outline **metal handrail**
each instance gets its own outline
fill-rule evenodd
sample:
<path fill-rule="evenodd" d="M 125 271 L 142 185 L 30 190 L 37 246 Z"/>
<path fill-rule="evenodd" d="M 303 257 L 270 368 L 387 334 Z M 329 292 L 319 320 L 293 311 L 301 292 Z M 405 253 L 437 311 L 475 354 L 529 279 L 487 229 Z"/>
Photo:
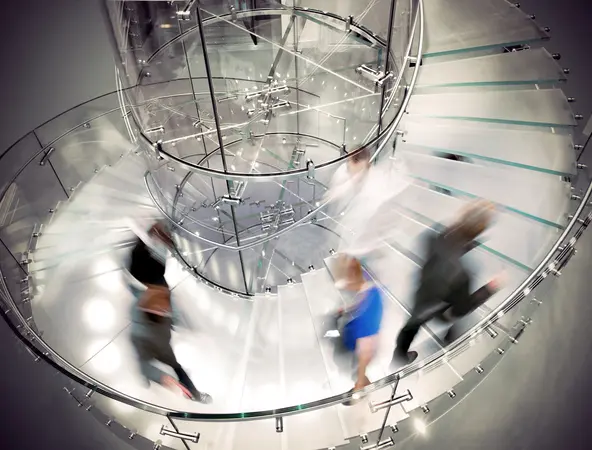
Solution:
<path fill-rule="evenodd" d="M 305 174 L 308 171 L 304 168 L 289 171 L 266 173 L 226 172 L 196 165 L 172 154 L 161 147 L 157 151 L 161 158 L 173 161 L 178 164 L 186 170 L 201 174 L 209 177 L 234 181 L 266 181 L 271 179 L 284 181 L 293 179 Z M 290 10 L 303 13 L 314 13 L 337 19 L 345 23 L 349 20 L 333 13 L 307 7 L 303 8 L 294 5 Z M 316 165 L 317 170 L 332 166 L 347 159 L 353 155 L 363 151 L 363 147 L 336 159 Z M 268 14 L 272 12 L 287 14 L 289 9 L 265 8 L 259 8 L 254 10 L 238 12 L 238 16 L 254 13 L 259 14 Z M 387 141 L 393 133 L 387 134 L 398 123 L 395 118 L 385 129 L 385 131 L 365 144 L 368 147 L 376 144 L 386 135 Z M 151 55 L 148 62 L 165 47 L 176 42 L 197 29 L 197 25 L 188 29 L 165 44 Z M 381 45 L 386 45 L 379 37 L 372 33 L 368 33 L 363 25 L 353 22 L 354 26 L 358 28 L 358 32 L 366 33 L 372 39 Z M 158 144 L 150 140 L 140 129 L 139 136 L 148 146 L 153 147 Z M 203 21 L 205 22 L 219 20 L 231 15 L 225 14 L 218 16 L 213 16 Z M 141 72 L 136 86 L 140 86 Z M 406 63 L 411 59 L 407 52 Z M 415 35 L 410 34 L 410 43 Z M 407 46 L 410 52 L 411 45 Z M 400 83 L 401 76 L 397 79 Z M 414 31 L 416 22 L 414 22 Z"/>

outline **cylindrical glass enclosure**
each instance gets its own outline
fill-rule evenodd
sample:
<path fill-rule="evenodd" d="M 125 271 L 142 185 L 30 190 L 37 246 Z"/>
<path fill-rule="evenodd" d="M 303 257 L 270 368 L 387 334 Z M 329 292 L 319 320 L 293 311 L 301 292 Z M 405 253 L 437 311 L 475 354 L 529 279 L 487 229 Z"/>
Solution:
<path fill-rule="evenodd" d="M 382 148 L 406 91 L 406 54 L 410 44 L 412 0 L 368 0 L 344 7 L 339 1 L 209 0 L 179 2 L 105 0 L 105 4 L 120 62 L 121 103 L 129 118 L 130 130 L 148 155 L 150 171 L 146 178 L 147 187 L 164 215 L 174 222 L 181 257 L 198 273 L 217 286 L 242 294 L 253 294 L 297 278 L 312 265 L 320 265 L 339 239 L 331 230 L 329 214 L 314 214 L 333 172 L 359 147 Z"/>

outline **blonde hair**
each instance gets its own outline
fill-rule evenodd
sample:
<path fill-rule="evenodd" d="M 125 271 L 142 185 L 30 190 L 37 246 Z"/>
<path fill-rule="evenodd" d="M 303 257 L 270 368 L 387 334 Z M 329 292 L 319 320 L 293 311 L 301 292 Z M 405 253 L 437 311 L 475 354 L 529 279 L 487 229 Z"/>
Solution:
<path fill-rule="evenodd" d="M 468 240 L 473 240 L 486 230 L 491 223 L 495 207 L 490 201 L 482 199 L 470 203 L 468 206 L 461 211 L 461 215 L 459 220 L 454 227 L 462 237 Z"/>

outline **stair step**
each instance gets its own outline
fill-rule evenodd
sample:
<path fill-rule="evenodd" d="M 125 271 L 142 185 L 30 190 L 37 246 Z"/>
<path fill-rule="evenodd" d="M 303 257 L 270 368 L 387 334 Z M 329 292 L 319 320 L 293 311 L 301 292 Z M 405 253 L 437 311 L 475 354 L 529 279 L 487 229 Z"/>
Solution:
<path fill-rule="evenodd" d="M 285 402 L 290 405 L 310 402 L 333 395 L 330 387 L 329 378 L 323 359 L 321 346 L 313 323 L 304 288 L 301 284 L 278 286 L 278 298 L 281 318 L 280 323 L 283 370 L 283 384 L 286 395 Z M 314 414 L 316 421 L 312 422 L 305 415 L 292 418 L 288 441 L 291 447 L 301 446 L 307 448 L 324 448 L 344 442 L 344 435 L 336 408 L 321 409 Z"/>
<path fill-rule="evenodd" d="M 501 210 L 497 212 L 493 226 L 484 233 L 481 239 L 489 247 L 520 262 L 528 267 L 538 264 L 541 256 L 559 236 L 561 230 L 514 213 Z M 397 197 L 393 205 L 397 208 L 403 208 L 404 212 L 412 218 L 431 228 L 440 228 L 451 223 L 467 205 L 469 200 L 442 194 L 429 189 L 418 186 L 413 186 Z"/>
<path fill-rule="evenodd" d="M 81 188 L 79 195 L 86 197 L 88 197 L 88 201 L 101 204 L 101 205 L 121 203 L 122 204 L 137 204 L 143 206 L 150 206 L 154 207 L 154 203 L 146 191 L 141 195 L 135 192 L 123 191 L 114 187 L 107 185 L 93 183 L 89 183 Z M 105 202 L 99 202 L 102 198 Z"/>
<path fill-rule="evenodd" d="M 437 152 L 446 152 L 501 164 L 505 164 L 520 168 L 539 171 L 557 175 L 569 175 L 575 173 L 575 155 L 572 136 L 568 134 L 555 133 L 527 130 L 506 130 L 494 127 L 470 126 L 455 126 L 437 119 L 425 119 L 420 121 L 412 120 L 405 120 L 401 128 L 405 133 L 402 141 L 414 146 L 420 146 Z"/>
<path fill-rule="evenodd" d="M 284 396 L 280 388 L 280 366 L 279 359 L 280 349 L 279 312 L 277 296 L 263 296 L 256 299 L 253 312 L 255 320 L 251 351 L 248 361 L 242 393 L 240 410 L 245 412 L 277 408 L 282 405 Z"/>
<path fill-rule="evenodd" d="M 568 184 L 562 181 L 560 177 L 553 177 L 535 172 L 526 174 L 522 171 L 509 168 L 496 169 L 469 163 L 448 160 L 443 158 L 407 153 L 405 159 L 412 176 L 428 184 L 434 184 L 458 194 L 477 197 L 486 198 L 515 212 L 558 228 L 562 227 L 563 220 L 569 208 L 570 196 L 570 189 Z"/>
<path fill-rule="evenodd" d="M 562 69 L 548 52 L 543 48 L 513 52 L 509 52 L 493 55 L 429 64 L 425 64 L 420 71 L 416 88 L 437 87 L 452 87 L 506 85 L 538 84 L 555 83 L 566 80 L 566 76 Z"/>
<path fill-rule="evenodd" d="M 417 215 L 410 211 L 406 211 L 402 208 L 394 208 L 388 215 L 393 218 L 390 222 L 393 226 L 393 232 L 384 238 L 393 248 L 418 264 L 422 265 L 425 258 L 425 242 L 427 238 L 440 232 L 444 228 L 444 224 L 437 223 L 431 223 L 427 220 L 421 220 Z M 485 241 L 485 243 L 477 249 L 475 254 L 479 256 L 482 261 L 480 265 L 496 265 L 499 259 L 521 270 L 529 271 L 531 269 L 524 264 L 496 250 L 495 245 L 489 241 Z"/>
<path fill-rule="evenodd" d="M 532 43 L 548 38 L 548 34 L 539 28 L 536 23 L 527 16 L 519 9 L 504 0 L 485 0 L 477 2 L 473 0 L 426 0 L 424 4 L 425 24 L 425 36 L 424 57 L 435 57 L 455 53 L 476 51 L 499 47 Z"/>
<path fill-rule="evenodd" d="M 571 127 L 577 124 L 566 97 L 560 89 L 545 89 L 539 90 L 489 91 L 462 93 L 417 94 L 412 96 L 408 108 L 408 115 L 413 116 L 418 116 L 493 123 L 551 127 Z"/>

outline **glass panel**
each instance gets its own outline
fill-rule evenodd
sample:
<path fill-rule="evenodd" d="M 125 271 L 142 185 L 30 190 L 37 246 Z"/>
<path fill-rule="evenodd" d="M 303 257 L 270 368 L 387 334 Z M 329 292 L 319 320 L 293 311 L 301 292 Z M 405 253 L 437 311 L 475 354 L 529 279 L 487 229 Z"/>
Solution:
<path fill-rule="evenodd" d="M 17 304 L 25 317 L 30 317 L 30 305 L 19 304 L 24 297 L 32 295 L 33 292 L 24 291 L 28 284 L 25 280 L 27 273 L 12 255 L 3 242 L 0 242 L 0 260 L 1 274 L 3 279 L 0 283 L 0 291 L 4 296 L 4 290 L 3 286 L 5 286 L 7 292 Z"/>
<path fill-rule="evenodd" d="M 528 130 L 508 130 L 497 128 L 486 128 L 467 125 L 454 127 L 449 123 L 435 119 L 421 124 L 411 120 L 405 121 L 402 128 L 405 132 L 404 142 L 413 146 L 420 146 L 433 151 L 447 151 L 451 153 L 474 158 L 479 161 L 488 161 L 531 170 L 535 170 L 558 175 L 567 175 L 575 173 L 575 154 L 573 150 L 573 141 L 571 135 Z M 425 128 L 429 128 L 430 133 L 425 133 Z"/>
<path fill-rule="evenodd" d="M 545 90 L 526 90 L 494 91 L 467 93 L 434 94 L 430 95 L 424 94 L 413 95 L 408 108 L 408 113 L 412 115 L 420 115 L 428 117 L 452 118 L 460 120 L 509 124 L 518 124 L 534 126 L 572 126 L 576 124 L 573 114 L 562 91 L 558 89 L 547 89 Z"/>
<path fill-rule="evenodd" d="M 251 124 L 245 129 L 257 134 L 289 130 L 315 136 L 319 134 L 339 147 L 344 143 L 344 130 L 349 122 L 357 124 L 357 131 L 352 129 L 349 143 L 360 142 L 376 122 L 377 94 L 367 87 L 368 83 L 353 70 L 362 62 L 376 61 L 377 49 L 363 45 L 344 45 L 343 40 L 350 39 L 343 29 L 336 32 L 325 24 L 325 16 L 318 15 L 322 20 L 318 20 L 309 13 L 305 15 L 291 16 L 285 14 L 271 15 L 265 19 L 269 24 L 269 29 L 254 36 L 259 40 L 256 45 L 252 42 L 246 29 L 238 22 L 223 21 L 211 25 L 224 39 L 212 36 L 208 48 L 214 76 L 229 78 L 271 81 L 267 87 L 254 84 L 246 102 L 240 96 L 236 103 L 242 107 L 234 113 L 244 117 L 237 122 L 251 120 Z M 322 45 L 307 39 L 312 34 L 323 34 Z M 235 89 L 221 93 L 225 98 L 235 96 Z M 249 53 L 242 50 L 245 45 L 249 47 Z"/>
<path fill-rule="evenodd" d="M 428 182 L 432 182 L 446 189 L 450 189 L 477 197 L 486 198 L 511 210 L 552 226 L 562 227 L 559 223 L 563 220 L 569 204 L 570 189 L 568 184 L 563 182 L 561 178 L 535 172 L 527 172 L 507 167 L 496 168 L 432 157 L 415 154 L 405 153 L 405 160 L 408 168 L 413 177 Z M 500 179 L 505 181 L 500 185 Z"/>
<path fill-rule="evenodd" d="M 137 445 L 142 446 L 142 437 L 151 441 L 176 450 L 187 450 L 180 439 L 160 434 L 163 427 L 167 430 L 174 431 L 173 427 L 165 416 L 155 414 L 110 399 L 95 392 L 90 399 L 85 401 L 85 408 L 91 407 L 89 413 L 93 415 L 101 424 L 106 424 L 108 420 L 113 420 L 110 424 L 111 431 L 119 437 L 123 439 L 128 440 L 132 432 L 138 435 L 132 438 L 139 441 Z M 89 390 L 81 387 L 76 389 L 73 393 L 78 398 L 80 397 L 84 398 L 84 393 Z M 146 448 L 151 448 L 146 442 Z M 132 446 L 137 443 L 131 442 Z M 81 414 L 86 411 L 82 410 Z"/>
<path fill-rule="evenodd" d="M 120 109 L 88 122 L 88 126 L 78 128 L 52 144 L 55 149 L 50 158 L 51 163 L 61 181 L 67 189 L 72 189 L 80 183 L 86 183 L 103 167 L 112 165 L 119 161 L 121 157 L 128 154 L 132 149 L 134 145 L 130 142 Z"/>
<path fill-rule="evenodd" d="M 105 113 L 119 108 L 118 94 L 111 93 L 78 106 L 62 114 L 36 129 L 35 131 L 42 145 L 46 146 L 69 131 L 75 129 L 76 134 L 82 133 L 85 129 L 85 124 Z M 123 135 L 127 137 L 127 133 Z"/>
<path fill-rule="evenodd" d="M 490 0 L 477 3 L 470 0 L 455 0 L 453 6 L 449 1 L 437 0 L 431 0 L 424 3 L 424 12 L 426 19 L 431 25 L 425 28 L 425 43 L 424 56 L 436 56 L 450 53 L 510 45 L 525 44 L 543 39 L 547 35 L 536 26 L 535 22 L 513 5 L 503 0 Z"/>
<path fill-rule="evenodd" d="M 567 79 L 562 69 L 547 51 L 542 48 L 516 52 L 510 52 L 494 55 L 433 64 L 427 64 L 423 67 L 418 80 L 417 88 L 437 86 L 450 86 L 530 84 L 556 83 Z"/>
<path fill-rule="evenodd" d="M 413 38 L 411 34 L 414 18 L 414 13 L 413 4 L 416 3 L 415 0 L 395 0 L 395 14 L 393 23 L 392 36 L 391 51 L 393 58 L 393 70 L 397 75 L 404 67 L 404 60 L 408 46 L 409 40 Z M 416 36 L 419 36 L 419 30 L 416 29 Z"/>
<path fill-rule="evenodd" d="M 46 222 L 51 216 L 58 203 L 68 199 L 65 191 L 50 164 L 46 163 L 43 154 L 35 157 L 20 173 L 14 182 L 9 186 L 3 199 L 0 207 L 2 224 L 0 234 L 2 240 L 19 261 L 26 258 L 25 253 L 29 250 L 29 246 L 34 229 L 38 230 L 40 225 Z M 13 167 L 13 174 L 19 168 L 18 164 L 24 163 L 27 155 L 31 156 L 41 149 L 33 135 L 29 135 L 22 140 L 2 159 L 2 166 Z M 43 161 L 43 165 L 39 165 Z"/>

